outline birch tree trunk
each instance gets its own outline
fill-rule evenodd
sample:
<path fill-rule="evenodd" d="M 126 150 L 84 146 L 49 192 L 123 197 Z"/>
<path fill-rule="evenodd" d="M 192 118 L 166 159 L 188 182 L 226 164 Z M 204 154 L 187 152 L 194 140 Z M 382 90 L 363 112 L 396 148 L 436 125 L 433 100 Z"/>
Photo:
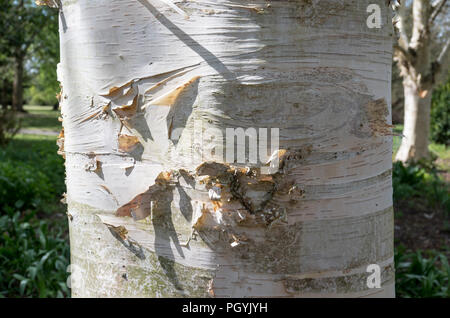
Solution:
<path fill-rule="evenodd" d="M 392 44 L 391 12 L 384 0 L 211 1 L 113 0 L 62 0 L 60 11 L 61 58 L 57 73 L 62 84 L 61 104 L 64 129 L 59 139 L 60 151 L 66 158 L 68 211 L 70 228 L 72 275 L 72 296 L 77 297 L 311 297 L 394 296 L 392 188 L 391 183 L 390 91 Z M 223 154 L 232 149 L 225 142 L 226 130 L 244 128 L 251 141 L 257 134 L 267 162 L 228 162 Z M 366 22 L 368 4 L 377 4 L 381 9 L 382 28 L 368 29 Z M 381 288 L 369 289 L 367 282 L 369 263 L 381 266 Z M 272 135 L 270 145 L 260 141 L 262 133 L 269 134 L 279 131 L 279 151 L 272 151 L 276 135 Z M 269 173 L 261 174 L 260 167 L 268 168 Z M 254 154 L 247 144 L 245 154 Z"/>
<path fill-rule="evenodd" d="M 433 88 L 441 82 L 443 78 L 447 78 L 448 62 L 448 50 L 449 42 L 443 46 L 442 51 L 436 59 L 432 60 L 430 47 L 431 41 L 431 28 L 438 14 L 444 11 L 446 0 L 437 0 L 433 6 L 430 0 L 414 0 L 412 8 L 413 24 L 411 38 L 407 35 L 404 23 L 406 13 L 406 4 L 404 0 L 399 11 L 399 20 L 397 24 L 400 32 L 400 36 L 394 58 L 397 62 L 403 81 L 405 99 L 404 124 L 403 136 L 401 145 L 396 155 L 396 160 L 404 162 L 430 158 L 428 149 L 429 141 L 430 119 L 432 92 Z"/>
<path fill-rule="evenodd" d="M 403 137 L 401 145 L 396 155 L 396 159 L 405 162 L 411 160 L 416 160 L 429 157 L 429 152 L 428 148 L 429 144 L 430 117 L 431 107 L 431 101 L 432 93 L 427 92 L 427 96 L 422 98 L 417 87 L 411 79 L 406 79 L 403 84 L 404 88 L 405 103 L 404 104 L 405 109 L 404 122 Z"/>

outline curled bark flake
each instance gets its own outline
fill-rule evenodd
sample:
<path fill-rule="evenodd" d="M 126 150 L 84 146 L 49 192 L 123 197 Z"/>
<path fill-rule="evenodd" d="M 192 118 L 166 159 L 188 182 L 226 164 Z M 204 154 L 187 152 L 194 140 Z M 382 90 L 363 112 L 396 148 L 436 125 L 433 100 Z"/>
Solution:
<path fill-rule="evenodd" d="M 160 106 L 167 106 L 171 107 L 175 104 L 182 92 L 183 92 L 190 86 L 196 82 L 200 77 L 201 76 L 195 76 L 190 80 L 166 94 L 150 102 L 149 105 Z"/>
<path fill-rule="evenodd" d="M 108 224 L 106 224 L 110 230 L 119 236 L 122 240 L 126 240 L 127 239 L 128 231 L 125 227 L 121 225 L 119 226 L 115 226 Z"/>
<path fill-rule="evenodd" d="M 142 260 L 145 259 L 145 255 L 142 246 L 128 235 L 128 231 L 125 227 L 121 225 L 117 226 L 103 222 L 116 239 L 118 239 L 123 245 L 140 259 Z"/>
<path fill-rule="evenodd" d="M 111 195 L 111 196 L 118 206 L 119 204 L 119 203 L 117 199 L 112 192 L 107 186 L 102 184 L 103 185 L 99 185 L 110 195 Z"/>
<path fill-rule="evenodd" d="M 55 96 L 58 101 L 59 104 L 61 101 L 62 96 L 63 92 L 63 88 L 61 84 L 60 85 L 60 92 L 57 93 L 56 96 Z"/>
<path fill-rule="evenodd" d="M 62 204 L 67 204 L 67 195 L 68 194 L 64 193 L 63 192 L 62 197 L 60 201 Z"/>
<path fill-rule="evenodd" d="M 41 6 L 48 6 L 52 8 L 57 8 L 59 7 L 58 4 L 59 1 L 55 0 L 37 0 L 35 1 L 36 5 Z"/>
<path fill-rule="evenodd" d="M 140 220 L 145 218 L 151 214 L 151 199 L 152 199 L 150 191 L 148 191 L 138 195 L 134 198 L 128 203 L 119 208 L 116 212 L 116 216 L 123 217 L 131 217 L 135 220 Z"/>
<path fill-rule="evenodd" d="M 56 143 L 58 147 L 58 149 L 57 154 L 61 155 L 65 160 L 64 140 L 65 140 L 64 135 L 64 128 L 62 128 L 59 135 L 58 136 Z"/>
<path fill-rule="evenodd" d="M 214 281 L 212 278 L 208 283 L 207 288 L 207 292 L 210 297 L 215 297 L 214 285 Z"/>
<path fill-rule="evenodd" d="M 140 143 L 139 139 L 135 136 L 125 135 L 126 134 L 121 134 L 118 139 L 119 147 L 120 151 L 129 153 L 136 149 Z"/>
<path fill-rule="evenodd" d="M 215 224 L 215 222 L 211 222 L 212 218 L 212 216 L 209 210 L 205 208 L 205 204 L 201 204 L 203 205 L 198 205 L 198 207 L 194 216 L 192 228 L 198 231 L 210 224 Z"/>
<path fill-rule="evenodd" d="M 175 181 L 171 172 L 161 172 L 155 180 L 155 184 L 149 187 L 149 189 L 143 193 L 139 194 L 128 203 L 120 207 L 116 212 L 116 216 L 123 217 L 132 217 L 136 221 L 141 220 L 151 215 L 152 209 L 152 202 L 162 199 L 163 196 L 176 181 Z"/>
<path fill-rule="evenodd" d="M 100 110 L 96 112 L 87 117 L 80 121 L 80 123 L 83 123 L 93 118 L 95 118 L 102 113 L 101 112 Z"/>
<path fill-rule="evenodd" d="M 125 89 L 131 86 L 135 81 L 134 79 L 120 86 L 114 86 L 109 89 L 108 93 L 104 94 L 100 94 L 100 96 L 106 97 L 108 98 L 117 97 L 121 91 L 122 92 Z"/>
<path fill-rule="evenodd" d="M 136 95 L 133 99 L 132 103 L 129 105 L 124 105 L 120 107 L 114 108 L 113 110 L 117 115 L 120 119 L 127 119 L 131 118 L 137 113 L 138 99 L 139 95 L 137 93 Z"/>
<path fill-rule="evenodd" d="M 97 157 L 90 155 L 90 160 L 86 163 L 84 167 L 85 171 L 98 172 L 100 169 L 101 171 L 101 162 Z"/>

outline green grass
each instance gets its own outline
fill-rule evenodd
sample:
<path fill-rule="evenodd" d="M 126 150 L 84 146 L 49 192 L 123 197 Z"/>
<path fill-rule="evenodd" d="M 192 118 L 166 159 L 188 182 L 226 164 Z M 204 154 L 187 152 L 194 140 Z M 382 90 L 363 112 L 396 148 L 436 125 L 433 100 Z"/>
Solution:
<path fill-rule="evenodd" d="M 430 149 L 431 154 L 440 159 L 437 163 L 440 169 L 445 170 L 450 170 L 450 147 L 432 142 L 429 146 L 429 151 Z M 393 136 L 393 160 L 400 146 L 401 142 L 401 136 Z M 396 125 L 393 131 L 396 134 L 401 134 L 403 130 L 403 125 Z"/>
<path fill-rule="evenodd" d="M 398 135 L 393 137 L 393 160 L 400 146 L 401 142 L 401 136 L 403 129 L 403 125 L 396 125 L 393 130 L 393 133 Z"/>
<path fill-rule="evenodd" d="M 46 131 L 53 131 L 58 132 L 61 128 L 61 123 L 57 120 L 61 113 L 58 111 L 54 111 L 51 106 L 33 106 L 27 105 L 23 107 L 28 113 L 19 115 L 21 119 L 22 125 L 22 129 L 36 129 Z"/>

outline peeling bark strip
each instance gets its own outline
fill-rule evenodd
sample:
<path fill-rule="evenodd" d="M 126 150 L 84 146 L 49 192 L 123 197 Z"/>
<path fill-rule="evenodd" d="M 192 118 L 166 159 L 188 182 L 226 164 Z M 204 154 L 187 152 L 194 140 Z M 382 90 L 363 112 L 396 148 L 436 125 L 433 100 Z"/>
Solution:
<path fill-rule="evenodd" d="M 48 6 L 53 8 L 57 8 L 58 6 L 58 0 L 36 0 L 35 3 L 40 6 Z"/>
<path fill-rule="evenodd" d="M 393 261 L 393 231 L 391 173 L 390 91 L 392 40 L 391 12 L 385 0 L 253 1 L 233 0 L 229 1 L 83 0 L 62 0 L 60 11 L 61 62 L 58 67 L 58 77 L 65 89 L 60 99 L 64 127 L 59 138 L 60 152 L 66 156 L 68 214 L 70 218 L 71 262 L 80 274 L 72 273 L 72 296 L 77 297 L 388 297 L 394 296 Z M 280 129 L 279 150 L 259 145 L 268 160 L 259 164 L 228 162 L 219 154 L 226 153 L 225 131 L 239 129 Z M 374 3 L 380 6 L 383 21 L 381 30 L 366 27 L 367 6 Z M 370 289 L 366 283 L 368 264 L 379 264 L 382 270 L 382 289 Z M 250 146 L 236 138 L 238 145 L 250 155 Z M 260 169 L 269 167 L 269 174 L 262 174 Z"/>
<path fill-rule="evenodd" d="M 124 152 L 131 152 L 136 148 L 139 143 L 139 139 L 137 138 L 138 137 L 121 134 L 120 136 L 119 134 L 119 149 Z"/>

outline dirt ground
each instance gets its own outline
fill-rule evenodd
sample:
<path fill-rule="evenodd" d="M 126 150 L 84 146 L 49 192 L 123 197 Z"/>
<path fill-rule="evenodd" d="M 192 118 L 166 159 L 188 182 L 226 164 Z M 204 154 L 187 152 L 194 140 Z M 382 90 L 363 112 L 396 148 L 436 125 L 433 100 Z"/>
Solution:
<path fill-rule="evenodd" d="M 420 249 L 425 250 L 433 249 L 443 252 L 450 257 L 450 222 L 448 216 L 446 217 L 443 210 L 434 210 L 427 205 L 427 203 L 419 200 L 406 200 L 401 202 L 397 202 L 394 206 L 395 216 L 395 225 L 394 230 L 395 244 L 405 246 L 408 250 L 413 251 Z"/>

